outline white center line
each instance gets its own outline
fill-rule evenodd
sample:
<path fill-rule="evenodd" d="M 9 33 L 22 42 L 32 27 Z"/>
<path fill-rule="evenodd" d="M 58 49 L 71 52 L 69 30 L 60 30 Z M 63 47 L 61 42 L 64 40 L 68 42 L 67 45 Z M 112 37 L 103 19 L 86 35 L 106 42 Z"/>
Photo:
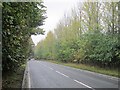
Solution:
<path fill-rule="evenodd" d="M 53 68 L 49 67 L 51 70 L 55 70 Z"/>
<path fill-rule="evenodd" d="M 68 78 L 70 77 L 58 71 L 55 71 L 58 73 Z"/>
<path fill-rule="evenodd" d="M 93 88 L 77 80 L 74 80 L 74 81 L 87 87 L 88 88 L 92 88 L 90 89 L 95 90 Z"/>

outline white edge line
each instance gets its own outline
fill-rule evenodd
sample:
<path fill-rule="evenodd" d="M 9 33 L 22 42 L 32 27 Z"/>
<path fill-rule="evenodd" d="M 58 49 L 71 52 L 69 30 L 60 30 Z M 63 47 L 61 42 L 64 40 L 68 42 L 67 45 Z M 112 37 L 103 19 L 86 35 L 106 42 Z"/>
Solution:
<path fill-rule="evenodd" d="M 31 88 L 30 76 L 29 69 L 29 62 L 28 64 L 28 88 Z"/>
<path fill-rule="evenodd" d="M 22 88 L 24 88 L 25 82 L 26 72 L 27 68 L 26 66 L 24 73 L 22 84 Z"/>
<path fill-rule="evenodd" d="M 91 88 L 91 89 L 93 88 L 77 80 L 74 80 L 74 81 L 87 87 L 87 88 Z"/>
<path fill-rule="evenodd" d="M 68 78 L 70 77 L 58 71 L 55 71 L 58 73 Z"/>

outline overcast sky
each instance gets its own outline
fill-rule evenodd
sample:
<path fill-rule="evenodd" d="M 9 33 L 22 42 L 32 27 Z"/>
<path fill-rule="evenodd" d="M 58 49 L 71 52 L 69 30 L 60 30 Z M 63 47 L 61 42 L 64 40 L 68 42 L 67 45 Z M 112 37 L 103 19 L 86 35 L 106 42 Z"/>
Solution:
<path fill-rule="evenodd" d="M 79 0 L 44 0 L 44 4 L 47 8 L 47 9 L 46 13 L 48 18 L 46 19 L 44 23 L 46 24 L 43 26 L 41 27 L 43 27 L 45 31 L 45 35 L 39 35 L 33 36 L 32 34 L 32 39 L 35 44 L 36 45 L 40 40 L 44 39 L 47 34 L 50 30 L 53 31 L 59 21 L 64 15 L 66 13 L 70 13 L 71 9 L 72 8 L 73 8 L 77 5 L 78 1 L 81 1 Z"/>

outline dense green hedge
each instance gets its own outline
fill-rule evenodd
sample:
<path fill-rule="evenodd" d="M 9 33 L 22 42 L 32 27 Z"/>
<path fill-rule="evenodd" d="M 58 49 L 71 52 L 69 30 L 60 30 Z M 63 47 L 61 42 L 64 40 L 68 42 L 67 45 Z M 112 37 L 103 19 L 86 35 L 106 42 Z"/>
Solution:
<path fill-rule="evenodd" d="M 17 67 L 26 62 L 26 60 L 29 56 L 31 45 L 30 47 L 31 42 L 30 39 L 31 35 L 34 35 L 39 34 L 43 32 L 41 29 L 37 29 L 36 30 L 37 26 L 43 25 L 43 20 L 45 19 L 44 15 L 45 11 L 45 8 L 42 2 L 42 1 L 40 2 L 3 2 L 2 5 L 2 63 L 3 71 L 5 72 L 9 70 L 15 70 Z M 40 10 L 38 7 L 38 6 L 42 8 Z"/>

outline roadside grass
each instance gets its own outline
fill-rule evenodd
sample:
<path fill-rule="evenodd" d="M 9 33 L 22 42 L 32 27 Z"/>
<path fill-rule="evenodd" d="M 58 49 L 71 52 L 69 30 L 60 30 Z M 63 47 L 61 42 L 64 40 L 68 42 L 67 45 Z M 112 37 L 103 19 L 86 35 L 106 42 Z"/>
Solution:
<path fill-rule="evenodd" d="M 22 65 L 22 66 L 18 68 L 15 72 L 9 73 L 11 72 L 4 74 L 6 75 L 2 76 L 2 88 L 21 88 L 22 86 L 22 82 L 24 74 L 25 66 L 26 65 Z"/>
<path fill-rule="evenodd" d="M 47 60 L 50 62 L 63 65 L 75 68 L 80 69 L 86 70 L 98 73 L 112 76 L 117 77 L 119 77 L 120 79 L 120 73 L 118 73 L 118 69 L 112 69 L 102 68 L 94 66 L 87 65 L 83 64 L 69 63 L 64 63 L 59 61 Z"/>

